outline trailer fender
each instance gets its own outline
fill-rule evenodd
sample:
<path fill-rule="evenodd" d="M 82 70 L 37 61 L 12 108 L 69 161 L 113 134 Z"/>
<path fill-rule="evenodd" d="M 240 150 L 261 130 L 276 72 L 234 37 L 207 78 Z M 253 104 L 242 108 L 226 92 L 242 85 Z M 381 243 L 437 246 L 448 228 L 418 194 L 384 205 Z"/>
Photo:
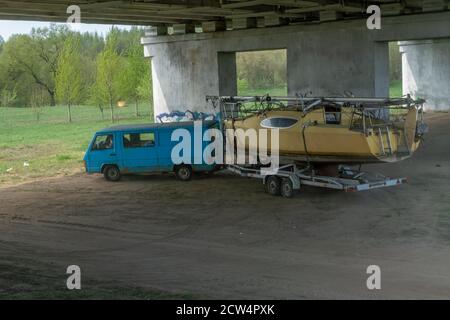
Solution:
<path fill-rule="evenodd" d="M 294 175 L 290 175 L 289 177 L 292 183 L 294 191 L 295 190 L 301 189 L 300 188 L 301 184 L 300 182 L 300 178 L 298 176 Z"/>

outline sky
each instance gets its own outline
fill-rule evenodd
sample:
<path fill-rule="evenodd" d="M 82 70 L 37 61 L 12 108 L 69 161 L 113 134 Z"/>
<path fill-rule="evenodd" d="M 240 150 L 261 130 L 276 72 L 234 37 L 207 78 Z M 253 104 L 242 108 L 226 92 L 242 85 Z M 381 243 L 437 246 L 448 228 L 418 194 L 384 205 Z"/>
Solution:
<path fill-rule="evenodd" d="M 6 41 L 11 35 L 16 34 L 26 34 L 30 33 L 32 28 L 43 27 L 49 26 L 51 24 L 47 22 L 25 21 L 14 21 L 0 20 L 0 36 Z M 111 25 L 85 24 L 80 24 L 77 26 L 75 26 L 76 30 L 83 32 L 97 32 L 101 34 L 106 34 L 111 27 Z M 123 28 L 130 28 L 127 26 L 117 26 Z"/>

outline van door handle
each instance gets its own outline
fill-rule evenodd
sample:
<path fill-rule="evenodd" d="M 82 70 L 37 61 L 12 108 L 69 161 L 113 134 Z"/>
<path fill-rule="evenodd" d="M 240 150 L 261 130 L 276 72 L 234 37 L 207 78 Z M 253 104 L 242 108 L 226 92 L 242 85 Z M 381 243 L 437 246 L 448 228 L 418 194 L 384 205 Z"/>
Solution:
<path fill-rule="evenodd" d="M 116 156 L 116 153 L 112 153 L 110 154 L 108 155 L 110 156 Z"/>

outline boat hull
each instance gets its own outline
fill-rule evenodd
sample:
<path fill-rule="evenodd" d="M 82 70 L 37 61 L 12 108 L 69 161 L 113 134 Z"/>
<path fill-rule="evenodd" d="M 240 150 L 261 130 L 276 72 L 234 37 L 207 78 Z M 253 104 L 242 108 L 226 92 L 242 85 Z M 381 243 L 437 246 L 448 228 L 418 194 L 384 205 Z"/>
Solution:
<path fill-rule="evenodd" d="M 260 130 L 269 128 L 264 126 L 264 120 L 279 117 L 296 120 L 292 126 L 278 129 L 278 139 L 280 162 L 350 163 L 355 164 L 385 162 L 396 162 L 410 157 L 420 144 L 420 139 L 416 138 L 417 110 L 412 108 L 396 122 L 386 125 L 373 123 L 363 130 L 357 126 L 351 116 L 351 110 L 343 109 L 339 124 L 327 124 L 326 115 L 322 109 L 315 110 L 305 115 L 301 112 L 290 110 L 273 110 L 253 115 L 243 119 L 233 119 L 225 121 L 225 127 L 228 140 L 233 139 L 236 150 L 241 151 L 258 150 L 260 154 L 270 154 L 271 146 L 271 130 L 267 130 L 267 149 L 260 141 Z M 258 139 L 248 139 L 248 135 L 237 134 L 237 132 L 247 132 L 248 128 L 256 130 Z"/>

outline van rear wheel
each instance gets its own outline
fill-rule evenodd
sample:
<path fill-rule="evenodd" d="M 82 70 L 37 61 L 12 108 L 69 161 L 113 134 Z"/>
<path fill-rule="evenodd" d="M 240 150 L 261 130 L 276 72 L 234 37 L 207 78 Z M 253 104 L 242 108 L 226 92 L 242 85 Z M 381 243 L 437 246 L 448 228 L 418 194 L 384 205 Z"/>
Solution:
<path fill-rule="evenodd" d="M 191 179 L 192 175 L 192 170 L 191 166 L 185 165 L 181 165 L 176 167 L 175 168 L 175 173 L 178 179 L 182 181 L 188 181 Z"/>
<path fill-rule="evenodd" d="M 106 180 L 116 182 L 114 181 L 119 181 L 121 177 L 121 174 L 119 168 L 116 166 L 109 165 L 111 166 L 106 166 L 103 171 L 104 176 Z"/>

